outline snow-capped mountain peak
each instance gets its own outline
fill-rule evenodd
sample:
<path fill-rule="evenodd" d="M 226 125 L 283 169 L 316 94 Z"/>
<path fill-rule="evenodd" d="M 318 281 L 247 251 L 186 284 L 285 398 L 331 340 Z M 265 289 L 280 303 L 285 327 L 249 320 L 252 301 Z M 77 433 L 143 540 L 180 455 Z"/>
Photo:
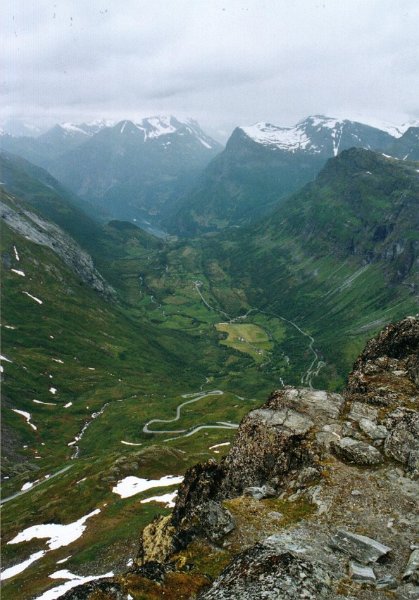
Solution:
<path fill-rule="evenodd" d="M 90 137 L 94 135 L 104 128 L 113 126 L 115 123 L 114 121 L 103 119 L 99 119 L 88 122 L 84 122 L 80 124 L 76 124 L 68 122 L 62 123 L 57 126 L 63 130 L 65 134 L 74 136 L 75 135 L 84 135 Z"/>
<path fill-rule="evenodd" d="M 173 135 L 195 137 L 206 149 L 216 149 L 216 143 L 203 132 L 197 122 L 191 119 L 182 119 L 169 115 L 158 115 L 144 118 L 138 121 L 132 121 L 126 120 L 116 124 L 121 134 L 135 133 L 135 129 L 139 131 L 144 135 L 144 142 L 154 141 L 165 136 L 169 136 Z"/>
<path fill-rule="evenodd" d="M 281 127 L 265 122 L 260 122 L 253 125 L 239 128 L 246 136 L 256 143 L 274 150 L 280 150 L 293 153 L 302 151 L 312 154 L 323 154 L 335 157 L 342 149 L 354 146 L 367 148 L 382 147 L 391 142 L 391 138 L 395 139 L 400 138 L 411 126 L 418 126 L 417 121 L 398 126 L 392 126 L 376 123 L 365 123 L 321 115 L 313 115 L 302 120 L 292 127 Z"/>
<path fill-rule="evenodd" d="M 298 123 L 295 127 L 281 127 L 265 122 L 260 122 L 250 126 L 239 127 L 247 136 L 255 142 L 265 146 L 269 146 L 275 149 L 280 149 L 294 152 L 300 150 L 307 150 L 311 144 L 311 140 L 306 131 L 306 121 Z"/>
<path fill-rule="evenodd" d="M 414 119 L 401 124 L 397 124 L 386 121 L 380 120 L 376 118 L 366 117 L 368 118 L 362 118 L 362 123 L 371 127 L 378 129 L 387 133 L 393 137 L 397 139 L 403 136 L 409 128 L 413 127 L 418 128 L 419 126 L 419 119 Z"/>

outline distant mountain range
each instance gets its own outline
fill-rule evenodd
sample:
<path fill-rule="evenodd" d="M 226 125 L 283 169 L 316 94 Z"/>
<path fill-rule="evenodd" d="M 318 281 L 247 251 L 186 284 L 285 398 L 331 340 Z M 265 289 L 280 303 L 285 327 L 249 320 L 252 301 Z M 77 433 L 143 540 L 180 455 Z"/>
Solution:
<path fill-rule="evenodd" d="M 47 169 L 65 185 L 79 196 L 95 205 L 104 218 L 118 218 L 137 221 L 143 225 L 160 224 L 161 215 L 174 207 L 192 187 L 200 173 L 222 148 L 220 144 L 204 133 L 196 121 L 178 119 L 172 116 L 157 116 L 143 119 L 139 122 L 125 120 L 115 124 L 103 121 L 75 125 L 68 123 L 57 125 L 37 138 L 1 136 L 0 145 L 2 149 L 21 156 Z"/>
<path fill-rule="evenodd" d="M 368 149 L 402 160 L 419 160 L 419 123 L 409 123 L 401 126 L 369 125 L 354 121 L 315 115 L 302 120 L 293 127 L 282 127 L 264 122 L 235 128 L 223 151 L 220 144 L 204 133 L 196 121 L 168 116 L 149 117 L 137 122 L 126 120 L 117 123 L 101 120 L 78 124 L 66 123 L 57 125 L 38 137 L 16 137 L 6 134 L 0 135 L 0 147 L 45 168 L 58 180 L 92 208 L 96 217 L 106 221 L 113 218 L 132 221 L 151 231 L 163 230 L 175 235 L 188 236 L 249 224 L 272 212 L 284 198 L 314 179 L 328 159 L 351 147 Z"/>
<path fill-rule="evenodd" d="M 186 236 L 250 223 L 273 210 L 280 200 L 313 179 L 324 165 L 326 160 L 351 147 L 359 147 L 384 153 L 400 159 L 418 160 L 419 154 L 419 127 L 404 126 L 387 131 L 353 121 L 335 119 L 323 116 L 312 116 L 287 129 L 263 122 L 250 126 L 235 128 L 224 151 L 215 158 L 203 173 L 198 184 L 171 221 L 166 223 L 169 230 Z"/>

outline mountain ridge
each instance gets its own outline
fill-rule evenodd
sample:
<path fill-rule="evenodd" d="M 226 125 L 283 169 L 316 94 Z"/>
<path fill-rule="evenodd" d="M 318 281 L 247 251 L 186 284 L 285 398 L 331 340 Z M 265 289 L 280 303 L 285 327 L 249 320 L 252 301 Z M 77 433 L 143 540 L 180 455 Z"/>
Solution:
<path fill-rule="evenodd" d="M 285 198 L 309 181 L 314 179 L 328 159 L 351 147 L 360 147 L 392 155 L 405 160 L 415 160 L 419 151 L 419 128 L 410 127 L 399 137 L 392 136 L 388 132 L 360 123 L 320 116 L 305 118 L 292 128 L 279 127 L 262 122 L 249 127 L 235 128 L 224 149 L 210 164 L 203 173 L 197 186 L 186 199 L 171 223 L 166 223 L 170 232 L 191 236 L 228 227 L 241 226 L 254 222 L 270 212 Z"/>

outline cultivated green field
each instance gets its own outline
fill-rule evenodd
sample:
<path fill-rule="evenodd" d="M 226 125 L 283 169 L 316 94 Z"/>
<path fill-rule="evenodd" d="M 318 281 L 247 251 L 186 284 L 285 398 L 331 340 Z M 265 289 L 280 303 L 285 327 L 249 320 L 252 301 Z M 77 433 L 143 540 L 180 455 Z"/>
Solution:
<path fill-rule="evenodd" d="M 251 324 L 219 323 L 215 326 L 217 331 L 227 334 L 227 338 L 220 341 L 220 343 L 226 346 L 248 354 L 259 364 L 267 358 L 268 351 L 272 349 L 273 345 L 269 338 L 268 334 L 259 326 Z"/>

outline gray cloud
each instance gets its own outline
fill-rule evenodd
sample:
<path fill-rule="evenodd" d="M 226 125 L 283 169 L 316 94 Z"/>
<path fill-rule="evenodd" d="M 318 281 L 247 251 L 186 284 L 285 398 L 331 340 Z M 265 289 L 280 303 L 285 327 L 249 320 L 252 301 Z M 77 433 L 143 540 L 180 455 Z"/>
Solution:
<path fill-rule="evenodd" d="M 268 0 L 125 0 L 123 4 L 110 0 L 65 0 L 38 0 L 32 3 L 4 0 L 1 32 L 4 45 L 2 56 L 0 88 L 1 101 L 0 122 L 12 117 L 34 120 L 39 124 L 65 120 L 82 120 L 105 116 L 111 118 L 132 118 L 162 112 L 192 116 L 213 133 L 228 134 L 235 125 L 267 120 L 279 124 L 290 124 L 308 114 L 319 113 L 350 117 L 361 115 L 396 121 L 417 118 L 417 91 L 419 87 L 417 32 L 419 28 L 419 4 L 414 0 Z"/>

